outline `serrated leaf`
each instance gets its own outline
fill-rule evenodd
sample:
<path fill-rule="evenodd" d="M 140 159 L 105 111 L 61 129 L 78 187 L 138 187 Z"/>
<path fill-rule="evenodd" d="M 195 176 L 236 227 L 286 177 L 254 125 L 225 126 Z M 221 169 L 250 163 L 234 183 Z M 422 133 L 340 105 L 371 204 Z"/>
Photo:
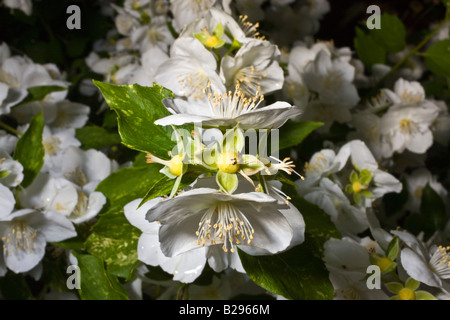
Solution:
<path fill-rule="evenodd" d="M 149 200 L 158 197 L 169 194 L 172 190 L 175 183 L 176 183 L 174 179 L 169 179 L 167 176 L 163 175 L 160 180 L 155 182 L 148 190 L 143 199 L 139 205 L 140 206 Z M 194 172 L 188 172 L 183 175 L 179 184 L 178 189 L 182 189 L 194 182 L 198 175 Z"/>
<path fill-rule="evenodd" d="M 333 288 L 328 279 L 329 275 L 320 258 L 316 258 L 316 249 L 312 242 L 308 241 L 287 251 L 279 254 L 264 256 L 251 256 L 239 250 L 239 256 L 248 276 L 257 284 L 270 292 L 281 295 L 286 298 L 292 300 L 331 300 L 333 296 Z"/>
<path fill-rule="evenodd" d="M 86 300 L 128 300 L 127 292 L 115 276 L 107 273 L 104 266 L 104 262 L 100 258 L 90 255 L 73 252 L 74 256 L 77 258 L 80 275 L 80 287 L 79 292 L 81 299 Z"/>
<path fill-rule="evenodd" d="M 305 238 L 305 242 L 289 250 L 276 255 L 260 256 L 251 256 L 239 250 L 239 254 L 244 268 L 251 279 L 260 286 L 274 293 L 279 294 L 288 299 L 296 299 L 317 300 L 332 299 L 334 291 L 329 279 L 329 274 L 322 259 L 324 242 L 331 237 L 340 238 L 339 232 L 330 220 L 329 216 L 316 206 L 308 202 L 297 195 L 295 188 L 289 185 L 285 185 L 283 189 L 292 199 L 292 203 L 297 207 L 302 214 L 306 225 Z"/>
<path fill-rule="evenodd" d="M 117 113 L 119 132 L 123 144 L 132 149 L 144 152 L 149 152 L 161 158 L 168 159 L 168 152 L 172 150 L 175 144 L 171 139 L 173 129 L 169 126 L 163 126 L 155 125 L 154 121 L 163 117 L 170 115 L 170 113 L 164 106 L 161 101 L 165 98 L 174 96 L 171 91 L 163 87 L 156 84 L 152 87 L 144 87 L 137 84 L 133 85 L 115 85 L 93 80 L 94 84 L 99 88 L 110 108 Z"/>
<path fill-rule="evenodd" d="M 21 186 L 25 188 L 31 184 L 41 169 L 44 163 L 45 151 L 42 139 L 44 124 L 44 118 L 42 112 L 32 117 L 27 131 L 19 138 L 14 151 L 13 158 L 21 163 L 23 167 L 24 177 Z"/>
<path fill-rule="evenodd" d="M 387 52 L 394 53 L 398 52 L 402 50 L 406 47 L 406 29 L 403 23 L 397 16 L 385 13 L 380 16 L 381 29 L 373 29 L 369 32 L 373 35 L 375 41 L 380 44 L 385 48 Z"/>
<path fill-rule="evenodd" d="M 354 46 L 359 59 L 363 62 L 366 67 L 370 68 L 372 65 L 381 63 L 382 64 L 386 64 L 386 49 L 378 43 L 375 39 L 372 34 L 364 33 L 360 28 L 356 28 L 356 36 L 354 39 Z"/>
<path fill-rule="evenodd" d="M 435 74 L 439 76 L 450 77 L 450 39 L 440 41 L 436 42 L 430 46 L 424 54 L 425 56 L 425 63 L 428 68 Z"/>
<path fill-rule="evenodd" d="M 76 130 L 76 138 L 81 142 L 83 150 L 94 149 L 99 149 L 121 143 L 121 139 L 117 132 L 110 132 L 102 127 L 96 126 L 85 126 Z"/>
<path fill-rule="evenodd" d="M 137 245 L 141 231 L 131 225 L 124 215 L 123 207 L 112 207 L 106 213 L 102 214 L 92 230 L 92 233 L 87 240 L 85 244 L 86 250 L 91 254 L 102 259 L 107 265 L 107 269 L 109 273 L 123 278 L 128 281 L 133 275 L 136 267 L 139 263 L 137 256 Z"/>
<path fill-rule="evenodd" d="M 136 199 L 144 197 L 149 189 L 167 178 L 166 176 L 159 172 L 162 166 L 156 163 L 152 163 L 145 166 L 129 167 L 122 168 L 114 172 L 101 182 L 97 186 L 96 190 L 102 192 L 113 205 L 118 206 L 123 206 Z"/>
<path fill-rule="evenodd" d="M 308 135 L 316 129 L 322 126 L 324 124 L 320 122 L 303 121 L 301 122 L 287 121 L 280 129 L 279 150 L 281 150 L 299 145 Z"/>

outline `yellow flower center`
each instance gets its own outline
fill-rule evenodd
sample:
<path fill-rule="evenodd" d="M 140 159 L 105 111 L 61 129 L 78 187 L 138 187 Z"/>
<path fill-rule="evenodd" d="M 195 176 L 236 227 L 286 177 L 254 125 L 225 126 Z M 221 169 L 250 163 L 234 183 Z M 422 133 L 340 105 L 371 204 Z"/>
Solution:
<path fill-rule="evenodd" d="M 183 155 L 176 155 L 170 160 L 170 164 L 169 169 L 170 173 L 176 176 L 180 176 L 182 174 L 183 164 Z"/>
<path fill-rule="evenodd" d="M 358 181 L 357 181 L 352 184 L 352 188 L 353 192 L 357 193 L 361 192 L 362 188 L 362 186 L 360 182 Z"/>
<path fill-rule="evenodd" d="M 392 262 L 389 258 L 385 257 L 383 257 L 379 259 L 376 264 L 380 267 L 381 272 L 383 272 L 388 269 L 388 268 L 392 263 Z"/>
<path fill-rule="evenodd" d="M 218 165 L 220 171 L 231 174 L 236 173 L 239 169 L 239 165 L 237 159 L 237 153 L 231 152 L 224 152 L 219 156 Z"/>
<path fill-rule="evenodd" d="M 206 41 L 205 45 L 210 48 L 214 47 L 217 43 L 219 41 L 218 37 L 214 36 L 216 35 L 211 35 L 211 37 L 210 35 Z"/>
<path fill-rule="evenodd" d="M 416 300 L 415 292 L 412 290 L 408 288 L 404 288 L 399 291 L 398 296 L 400 300 Z"/>

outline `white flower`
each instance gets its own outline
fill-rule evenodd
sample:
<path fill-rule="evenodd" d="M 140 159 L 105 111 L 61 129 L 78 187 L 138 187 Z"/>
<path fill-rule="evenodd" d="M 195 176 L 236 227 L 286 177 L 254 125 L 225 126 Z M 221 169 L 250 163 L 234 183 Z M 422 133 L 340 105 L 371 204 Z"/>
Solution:
<path fill-rule="evenodd" d="M 141 54 L 145 53 L 147 50 L 156 46 L 167 52 L 169 47 L 174 41 L 172 34 L 171 34 L 167 25 L 167 19 L 163 16 L 155 16 L 151 18 L 150 23 L 133 29 L 130 34 L 130 37 L 133 47 L 138 49 Z"/>
<path fill-rule="evenodd" d="M 364 204 L 366 207 L 370 207 L 374 199 L 380 198 L 387 193 L 394 192 L 399 193 L 403 187 L 400 181 L 390 174 L 384 171 L 379 169 L 378 164 L 365 143 L 359 140 L 352 140 L 340 148 L 340 153 L 346 154 L 349 153 L 351 162 L 354 168 L 358 171 L 360 176 L 358 180 L 350 181 L 352 183 L 351 188 L 353 192 L 357 193 L 361 192 L 364 196 L 364 189 L 368 191 L 372 194 L 368 197 L 364 197 Z M 365 183 L 363 176 L 365 171 L 371 179 Z M 351 176 L 349 180 L 353 180 Z"/>
<path fill-rule="evenodd" d="M 209 39 L 215 41 L 222 40 L 231 45 L 235 39 L 241 44 L 251 40 L 246 33 L 242 26 L 235 20 L 233 16 L 222 10 L 212 7 L 207 11 L 198 19 L 187 25 L 180 34 L 178 38 L 185 37 L 195 37 L 195 34 L 203 32 L 211 36 L 219 24 L 222 27 L 224 32 L 221 39 Z M 247 29 L 255 31 L 249 22 L 247 25 Z"/>
<path fill-rule="evenodd" d="M 209 85 L 213 91 L 225 92 L 225 88 L 218 73 L 216 60 L 211 52 L 205 48 L 201 42 L 194 38 L 185 37 L 177 39 L 172 46 L 170 50 L 170 59 L 163 63 L 158 69 L 155 78 L 157 83 L 171 90 L 175 95 L 197 99 L 206 99 L 207 96 L 205 90 Z"/>
<path fill-rule="evenodd" d="M 75 128 L 62 129 L 58 130 L 53 129 L 46 125 L 45 124 L 43 132 L 43 144 L 45 151 L 44 165 L 41 171 L 47 172 L 54 166 L 56 165 L 58 160 L 58 156 L 71 146 L 77 147 L 81 146 L 81 142 L 75 138 Z"/>
<path fill-rule="evenodd" d="M 344 106 L 348 108 L 354 107 L 359 101 L 359 97 L 356 88 L 352 83 L 355 75 L 355 70 L 353 66 L 346 62 L 341 60 L 332 60 L 329 54 L 325 51 L 320 51 L 317 55 L 314 61 L 306 65 L 303 78 L 310 91 L 318 93 L 320 101 L 325 104 L 338 105 Z"/>
<path fill-rule="evenodd" d="M 421 97 L 420 92 L 413 92 L 406 90 L 402 99 L 406 101 L 419 101 L 419 104 L 398 104 L 393 106 L 382 116 L 380 124 L 380 130 L 382 134 L 381 138 L 383 149 L 383 153 L 385 157 L 391 157 L 394 152 L 401 153 L 406 150 L 416 153 L 421 154 L 426 152 L 433 142 L 433 135 L 430 128 L 431 125 L 438 115 L 439 110 L 434 104 L 426 101 L 420 102 Z"/>
<path fill-rule="evenodd" d="M 14 195 L 9 188 L 8 188 L 2 184 L 0 184 L 0 218 L 2 218 L 9 215 L 13 210 L 16 202 L 14 196 Z"/>
<path fill-rule="evenodd" d="M 337 227 L 341 234 L 348 235 L 357 234 L 366 230 L 369 226 L 364 208 L 359 208 L 352 205 L 340 187 L 340 186 L 333 182 L 327 178 L 323 178 L 320 182 L 319 186 L 309 189 L 305 192 L 304 199 L 315 204 L 330 216 L 331 220 Z"/>
<path fill-rule="evenodd" d="M 13 56 L 4 60 L 0 70 L 0 81 L 7 85 L 12 89 L 17 90 L 16 95 L 21 96 L 28 93 L 25 89 L 38 86 L 57 86 L 67 88 L 69 83 L 61 79 L 61 75 L 56 66 L 52 64 L 42 65 L 33 62 L 27 57 Z M 49 102 L 53 99 L 57 100 L 65 97 L 67 93 L 67 89 L 62 91 L 50 93 L 46 98 Z"/>
<path fill-rule="evenodd" d="M 173 24 L 176 30 L 181 30 L 187 25 L 199 18 L 206 12 L 210 11 L 214 6 L 224 9 L 230 13 L 229 2 L 228 0 L 171 0 L 171 4 L 170 9 L 174 16 Z"/>
<path fill-rule="evenodd" d="M 332 175 L 342 170 L 347 162 L 349 154 L 347 150 L 343 149 L 348 153 L 340 152 L 336 155 L 335 151 L 331 149 L 323 149 L 315 153 L 314 153 L 309 162 L 306 162 L 304 167 L 305 175 L 305 180 L 298 180 L 297 183 L 299 187 L 303 188 L 307 188 L 319 182 L 321 178 Z"/>
<path fill-rule="evenodd" d="M 105 75 L 105 81 L 110 81 L 116 84 L 124 84 L 128 82 L 122 82 L 123 80 L 120 76 L 118 80 L 116 74 L 120 69 L 128 67 L 128 72 L 134 71 L 134 68 L 138 68 L 137 57 L 127 53 L 122 52 L 106 58 L 102 58 L 96 53 L 92 51 L 85 60 L 90 69 L 95 72 L 100 74 Z M 130 69 L 131 64 L 131 71 Z"/>
<path fill-rule="evenodd" d="M 324 259 L 326 266 L 330 273 L 330 279 L 335 290 L 335 299 L 340 300 L 368 300 L 372 299 L 379 300 L 388 298 L 383 290 L 375 289 L 369 289 L 366 282 L 367 274 L 367 267 L 371 265 L 370 255 L 375 254 L 385 255 L 383 251 L 380 247 L 377 242 L 367 237 L 360 239 L 353 239 L 346 236 L 341 239 L 330 238 L 324 245 Z"/>
<path fill-rule="evenodd" d="M 53 178 L 47 173 L 40 172 L 33 181 L 30 186 L 20 192 L 19 197 L 21 204 L 26 207 L 46 211 L 55 211 L 65 216 L 69 216 L 76 206 L 78 201 L 78 196 L 76 186 L 69 181 L 63 178 Z"/>
<path fill-rule="evenodd" d="M 221 74 L 225 80 L 225 84 L 228 89 L 233 89 L 238 83 L 242 91 L 248 96 L 253 96 L 261 94 L 266 94 L 281 89 L 283 85 L 284 79 L 283 71 L 278 62 L 280 52 L 277 47 L 269 42 L 255 39 L 244 44 L 233 57 L 229 56 L 224 57 L 221 64 Z"/>
<path fill-rule="evenodd" d="M 158 47 L 154 47 L 147 50 L 141 57 L 141 67 L 135 71 L 130 80 L 130 83 L 135 83 L 139 84 L 143 86 L 153 86 L 153 84 L 156 80 L 155 79 L 156 72 L 160 65 L 167 61 L 169 58 L 168 54 Z"/>
<path fill-rule="evenodd" d="M 45 211 L 55 211 L 70 219 L 74 223 L 78 224 L 86 221 L 96 216 L 106 202 L 105 196 L 100 192 L 88 191 L 78 186 L 65 178 L 53 178 L 48 174 L 40 172 L 32 184 L 20 193 L 19 196 L 22 204 L 28 207 L 36 208 Z"/>
<path fill-rule="evenodd" d="M 11 115 L 21 123 L 29 123 L 32 117 L 36 114 L 42 111 L 44 116 L 45 123 L 53 129 L 80 128 L 84 126 L 88 119 L 90 110 L 89 106 L 80 103 L 72 102 L 68 100 L 62 100 L 55 102 L 48 102 L 42 101 L 29 103 L 16 107 L 11 110 Z"/>
<path fill-rule="evenodd" d="M 410 277 L 427 285 L 443 289 L 448 292 L 450 289 L 450 283 L 448 279 L 450 279 L 450 247 L 446 247 L 426 244 L 415 236 L 405 231 L 391 231 L 391 233 L 398 236 L 406 245 L 401 251 L 401 262 L 403 267 Z"/>
<path fill-rule="evenodd" d="M 137 208 L 143 199 L 137 199 L 125 205 L 124 210 L 125 216 L 132 225 L 140 229 L 142 233 L 139 239 L 137 250 L 139 260 L 149 265 L 155 266 L 159 266 L 165 271 L 174 275 L 173 280 L 189 283 L 194 281 L 201 274 L 206 263 L 206 249 L 202 247 L 186 252 L 173 257 L 166 257 L 161 250 L 158 233 L 161 225 L 156 222 L 150 222 L 145 219 L 146 212 L 161 201 L 161 198 L 156 198 L 145 202 L 141 207 Z"/>
<path fill-rule="evenodd" d="M 268 106 L 259 107 L 264 98 L 260 96 L 248 98 L 238 88 L 232 93 L 210 95 L 206 105 L 190 103 L 180 99 L 167 99 L 163 100 L 164 105 L 174 114 L 155 121 L 155 124 L 162 125 L 180 125 L 188 123 L 201 123 L 203 127 L 221 127 L 230 128 L 234 127 L 238 124 L 241 129 L 272 129 L 281 127 L 287 120 L 293 117 L 298 117 L 301 113 L 300 109 L 285 102 L 276 102 Z"/>
<path fill-rule="evenodd" d="M 334 300 L 388 300 L 389 298 L 383 290 L 377 289 L 369 289 L 364 278 L 362 281 L 359 277 L 352 274 L 347 274 L 330 272 L 330 280 L 333 286 L 334 290 Z"/>
<path fill-rule="evenodd" d="M 82 187 L 85 192 L 89 194 L 94 191 L 98 184 L 100 182 L 116 170 L 118 166 L 116 162 L 110 159 L 102 152 L 94 149 L 82 150 L 73 146 L 69 146 L 58 158 L 58 163 L 50 172 L 53 177 L 63 177 L 80 187 Z"/>
<path fill-rule="evenodd" d="M 4 130 L 0 130 L 0 144 L 2 149 L 9 154 L 12 154 L 15 149 L 17 141 L 18 141 L 18 137 L 14 135 L 10 134 Z"/>
<path fill-rule="evenodd" d="M 0 234 L 3 245 L 3 258 L 7 267 L 15 273 L 21 273 L 29 271 L 35 267 L 42 259 L 45 253 L 45 249 L 47 242 L 51 242 L 62 241 L 77 235 L 73 225 L 69 220 L 58 213 L 51 211 L 43 212 L 30 209 L 23 209 L 14 212 L 0 220 Z"/>
<path fill-rule="evenodd" d="M 23 172 L 23 166 L 17 161 L 12 159 L 12 157 L 4 150 L 0 147 L 0 183 L 8 187 L 14 187 L 21 183 L 24 177 Z"/>
<path fill-rule="evenodd" d="M 32 1 L 30 0 L 3 0 L 4 5 L 12 9 L 18 9 L 22 11 L 27 15 L 31 15 L 32 13 Z"/>
<path fill-rule="evenodd" d="M 257 192 L 226 194 L 210 188 L 198 188 L 182 193 L 174 198 L 162 201 L 148 211 L 146 217 L 150 221 L 159 221 L 162 225 L 159 232 L 159 239 L 161 243 L 161 249 L 166 256 L 173 256 L 202 246 L 222 248 L 224 252 L 234 253 L 236 246 L 250 254 L 261 254 L 276 253 L 287 249 L 291 244 L 295 232 L 304 233 L 304 226 L 299 230 L 293 230 L 290 224 L 289 217 L 280 210 L 296 211 L 295 217 L 302 220 L 301 215 L 295 208 L 279 202 L 269 195 Z"/>

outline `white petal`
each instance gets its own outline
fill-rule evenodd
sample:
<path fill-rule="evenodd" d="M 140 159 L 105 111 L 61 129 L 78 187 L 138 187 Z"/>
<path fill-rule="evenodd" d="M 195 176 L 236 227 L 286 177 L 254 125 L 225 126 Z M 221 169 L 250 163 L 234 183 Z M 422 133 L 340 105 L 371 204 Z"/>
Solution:
<path fill-rule="evenodd" d="M 293 231 L 286 217 L 278 210 L 277 206 L 268 206 L 261 210 L 262 211 L 255 210 L 247 206 L 239 208 L 248 220 L 254 230 L 253 239 L 250 244 L 250 246 L 273 254 L 287 249 L 293 238 Z M 246 243 L 247 239 L 243 241 L 243 245 L 238 246 L 244 251 L 250 253 L 247 249 L 249 247 Z M 263 252 L 260 253 L 254 251 L 250 254 L 266 254 Z"/>
<path fill-rule="evenodd" d="M 437 275 L 430 270 L 427 263 L 424 258 L 419 255 L 414 251 L 409 248 L 404 248 L 401 252 L 401 261 L 402 265 L 410 277 L 411 277 L 425 284 L 435 287 L 442 287 L 442 282 Z"/>
<path fill-rule="evenodd" d="M 57 212 L 53 211 L 47 211 L 42 214 L 42 218 L 35 214 L 30 215 L 26 218 L 29 225 L 38 230 L 42 233 L 45 238 L 48 242 L 53 242 L 62 241 L 76 236 L 77 234 L 73 224 L 69 219 Z"/>
<path fill-rule="evenodd" d="M 0 219 L 4 217 L 9 215 L 13 210 L 15 205 L 15 199 L 13 193 L 6 187 L 1 184 L 0 185 Z"/>
<path fill-rule="evenodd" d="M 141 203 L 142 199 L 137 199 L 132 201 L 124 206 L 124 213 L 126 217 L 131 224 L 139 229 L 145 233 L 151 233 L 155 232 L 155 223 L 150 223 L 146 218 L 146 213 L 154 206 L 162 200 L 162 198 L 156 198 L 145 202 L 142 206 L 138 208 L 139 204 Z M 159 230 L 159 227 L 156 229 Z"/>
<path fill-rule="evenodd" d="M 165 261 L 160 264 L 161 268 L 165 271 L 174 275 L 173 280 L 178 281 L 185 283 L 190 283 L 196 280 L 201 274 L 203 270 L 206 263 L 206 253 L 204 247 L 200 247 L 200 248 L 189 251 L 171 258 L 166 259 Z"/>
<path fill-rule="evenodd" d="M 189 216 L 178 222 L 162 225 L 159 234 L 159 240 L 161 244 L 161 249 L 165 256 L 170 257 L 174 257 L 180 254 L 182 254 L 190 250 L 201 248 L 197 243 L 198 236 L 196 235 L 201 217 L 202 212 L 196 212 L 198 214 Z"/>
<path fill-rule="evenodd" d="M 41 261 L 45 254 L 46 241 L 44 236 L 38 232 L 36 236 L 33 241 L 32 251 L 27 251 L 20 249 L 14 248 L 10 245 L 7 244 L 7 252 L 4 256 L 6 266 L 11 270 L 16 273 L 21 273 L 29 271 L 32 269 Z"/>
<path fill-rule="evenodd" d="M 142 233 L 139 239 L 137 248 L 138 254 L 138 259 L 146 264 L 153 266 L 158 266 L 163 261 L 168 258 L 164 256 L 161 250 L 160 245 L 158 238 L 159 225 L 156 223 L 150 223 L 155 231 L 150 233 Z"/>
<path fill-rule="evenodd" d="M 207 249 L 208 263 L 211 268 L 216 272 L 221 272 L 229 268 L 231 268 L 239 272 L 245 273 L 245 271 L 240 260 L 238 252 L 224 252 L 221 246 L 209 246 Z"/>
<path fill-rule="evenodd" d="M 101 210 L 107 201 L 106 197 L 100 192 L 95 191 L 91 193 L 90 192 L 87 206 L 86 211 L 83 216 L 78 216 L 74 218 L 71 214 L 69 217 L 73 223 L 78 224 L 82 223 L 91 219 L 95 217 Z"/>
<path fill-rule="evenodd" d="M 370 264 L 369 253 L 365 248 L 347 238 L 339 239 L 332 238 L 324 243 L 324 260 L 326 264 L 334 267 L 342 271 L 355 271 L 365 273 L 367 268 Z"/>

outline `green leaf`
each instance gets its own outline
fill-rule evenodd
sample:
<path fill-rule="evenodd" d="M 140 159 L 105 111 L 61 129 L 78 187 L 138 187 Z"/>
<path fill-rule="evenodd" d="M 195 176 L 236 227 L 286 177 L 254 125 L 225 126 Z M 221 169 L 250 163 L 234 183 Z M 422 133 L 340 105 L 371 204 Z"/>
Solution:
<path fill-rule="evenodd" d="M 105 179 L 97 186 L 96 190 L 103 193 L 113 205 L 122 206 L 136 199 L 144 197 L 149 189 L 153 188 L 154 186 L 169 180 L 173 183 L 173 181 L 158 171 L 163 167 L 157 163 L 152 163 L 145 166 L 129 167 L 122 168 L 114 172 Z"/>
<path fill-rule="evenodd" d="M 165 195 L 170 194 L 175 183 L 176 183 L 174 179 L 169 179 L 166 175 L 162 175 L 159 180 L 156 180 L 148 190 L 144 197 L 139 206 L 152 199 L 158 197 Z M 192 172 L 188 172 L 183 175 L 179 184 L 178 189 L 182 189 L 191 184 L 195 181 L 199 174 Z"/>
<path fill-rule="evenodd" d="M 222 191 L 231 194 L 237 189 L 238 185 L 238 179 L 237 174 L 233 173 L 227 173 L 219 170 L 216 175 L 216 181 Z"/>
<path fill-rule="evenodd" d="M 299 209 L 303 216 L 306 225 L 305 238 L 305 242 L 287 251 L 275 255 L 259 256 L 251 256 L 239 250 L 239 254 L 244 268 L 249 276 L 255 283 L 269 291 L 283 296 L 288 299 L 323 300 L 333 298 L 333 287 L 329 280 L 329 273 L 326 268 L 322 259 L 323 255 L 323 244 L 331 237 L 340 238 L 339 233 L 330 220 L 328 215 L 316 206 L 308 202 L 296 194 L 295 187 L 286 184 L 282 190 L 292 197 L 292 203 Z"/>
<path fill-rule="evenodd" d="M 102 127 L 96 126 L 85 126 L 76 130 L 76 137 L 82 144 L 82 149 L 87 150 L 92 148 L 95 149 L 99 149 L 121 143 L 121 139 L 117 132 L 110 132 Z"/>
<path fill-rule="evenodd" d="M 420 285 L 420 282 L 410 277 L 410 278 L 407 279 L 405 283 L 405 288 L 407 288 L 414 291 L 418 289 Z"/>
<path fill-rule="evenodd" d="M 311 132 L 323 125 L 323 123 L 319 122 L 304 121 L 300 122 L 288 121 L 280 128 L 279 150 L 281 150 L 299 145 Z"/>
<path fill-rule="evenodd" d="M 424 218 L 432 234 L 435 231 L 444 229 L 447 221 L 446 216 L 446 208 L 444 203 L 442 199 L 437 192 L 428 185 L 423 189 L 422 194 L 420 210 L 420 213 Z"/>
<path fill-rule="evenodd" d="M 377 42 L 372 34 L 367 34 L 363 32 L 360 28 L 356 28 L 356 36 L 354 39 L 354 46 L 359 59 L 363 62 L 365 66 L 369 68 L 373 65 L 378 63 L 385 64 L 386 62 L 386 49 Z"/>
<path fill-rule="evenodd" d="M 36 101 L 40 101 L 44 99 L 47 95 L 53 92 L 62 91 L 64 91 L 68 89 L 66 87 L 54 86 L 34 86 L 36 87 L 31 87 L 27 89 L 28 93 L 24 100 L 23 100 L 18 104 L 15 106 Z"/>
<path fill-rule="evenodd" d="M 399 240 L 397 236 L 395 236 L 390 242 L 388 246 L 387 251 L 386 253 L 388 258 L 392 261 L 394 261 L 397 257 L 399 250 Z"/>
<path fill-rule="evenodd" d="M 420 290 L 415 292 L 416 298 L 416 300 L 438 300 L 437 298 L 430 293 L 425 291 Z"/>
<path fill-rule="evenodd" d="M 98 221 L 92 229 L 92 233 L 87 240 L 85 244 L 87 251 L 91 254 L 102 259 L 107 265 L 107 269 L 109 273 L 123 278 L 127 280 L 131 279 L 134 274 L 135 269 L 140 262 L 137 257 L 137 246 L 141 231 L 131 225 L 124 215 L 123 207 L 113 206 L 106 213 L 102 214 Z"/>
<path fill-rule="evenodd" d="M 105 270 L 104 263 L 100 258 L 90 255 L 73 252 L 74 256 L 77 258 L 80 275 L 80 287 L 79 292 L 81 299 L 86 300 L 127 300 L 128 298 L 127 293 L 116 277 L 110 274 Z"/>
<path fill-rule="evenodd" d="M 331 300 L 333 296 L 333 288 L 328 279 L 329 274 L 323 265 L 320 258 L 316 256 L 316 249 L 311 242 L 306 242 L 285 252 L 279 254 L 263 256 L 253 256 L 246 254 L 242 251 L 238 250 L 241 261 L 249 277 L 257 284 L 263 288 L 273 293 L 281 295 L 286 298 L 292 300 Z"/>
<path fill-rule="evenodd" d="M 369 32 L 373 35 L 374 40 L 385 48 L 387 52 L 394 53 L 398 52 L 402 50 L 406 47 L 406 31 L 405 27 L 403 23 L 397 16 L 385 13 L 380 16 L 381 29 L 374 29 Z"/>
<path fill-rule="evenodd" d="M 449 60 L 450 52 L 450 38 L 445 40 L 439 41 L 431 45 L 424 54 L 425 56 L 425 64 L 434 74 L 439 76 L 450 77 L 450 58 Z"/>
<path fill-rule="evenodd" d="M 402 283 L 398 282 L 387 282 L 389 283 L 385 283 L 386 288 L 391 292 L 395 294 L 398 294 L 404 287 Z"/>
<path fill-rule="evenodd" d="M 0 290 L 2 294 L 3 299 L 8 300 L 26 300 L 33 299 L 33 295 L 31 291 L 29 286 L 26 281 L 24 275 L 20 274 L 16 274 L 9 270 L 6 275 L 0 278 Z"/>
<path fill-rule="evenodd" d="M 44 126 L 44 118 L 42 112 L 33 117 L 27 130 L 18 140 L 13 156 L 13 158 L 22 164 L 24 171 L 24 178 L 21 184 L 24 189 L 31 184 L 41 169 L 44 163 L 45 151 L 42 138 Z"/>
<path fill-rule="evenodd" d="M 175 144 L 171 139 L 173 129 L 169 126 L 163 126 L 155 125 L 153 122 L 171 114 L 162 103 L 163 98 L 174 97 L 171 91 L 156 84 L 152 87 L 144 87 L 137 84 L 133 85 L 115 85 L 93 80 L 95 85 L 99 88 L 110 108 L 117 113 L 119 132 L 123 144 L 132 149 L 145 152 L 149 152 L 161 158 L 168 159 L 168 152 L 173 148 Z"/>

